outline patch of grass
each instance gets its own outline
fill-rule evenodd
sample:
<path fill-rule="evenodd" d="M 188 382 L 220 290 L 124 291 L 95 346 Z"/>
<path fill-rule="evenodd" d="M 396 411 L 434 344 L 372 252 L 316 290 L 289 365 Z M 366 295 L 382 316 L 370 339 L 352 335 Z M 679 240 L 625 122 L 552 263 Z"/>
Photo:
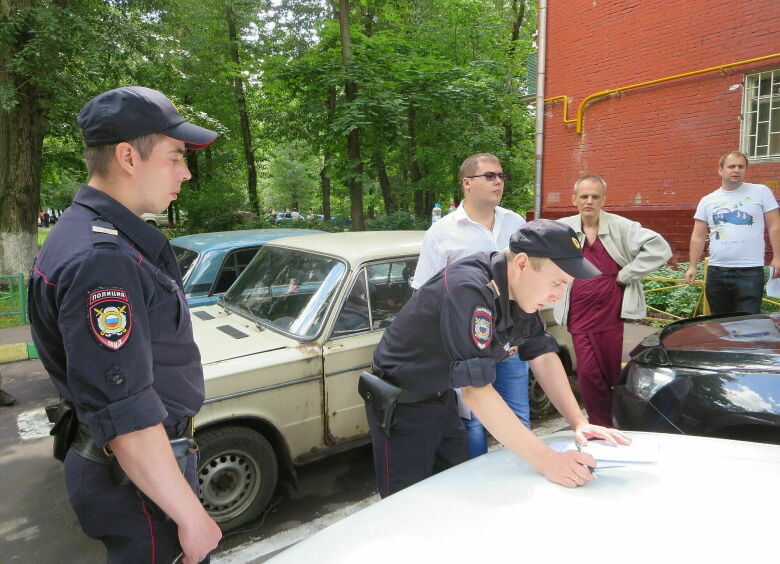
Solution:
<path fill-rule="evenodd" d="M 10 287 L 4 280 L 0 285 L 0 328 L 12 327 L 21 325 L 22 321 L 19 312 L 22 306 L 19 303 L 18 289 L 13 285 L 13 292 L 10 291 Z M 26 286 L 24 290 L 26 296 Z"/>

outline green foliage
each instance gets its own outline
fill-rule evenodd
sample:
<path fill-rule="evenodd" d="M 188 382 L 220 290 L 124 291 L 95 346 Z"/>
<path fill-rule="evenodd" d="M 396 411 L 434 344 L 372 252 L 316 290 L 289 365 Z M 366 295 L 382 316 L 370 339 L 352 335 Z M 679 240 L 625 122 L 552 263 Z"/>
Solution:
<path fill-rule="evenodd" d="M 374 219 L 367 220 L 366 225 L 366 229 L 370 231 L 391 230 L 426 230 L 430 225 L 430 220 L 427 218 L 417 218 L 412 214 L 402 211 L 397 211 L 387 215 L 380 216 Z"/>
<path fill-rule="evenodd" d="M 652 281 L 646 280 L 642 282 L 648 305 L 665 312 L 682 317 L 690 317 L 699 299 L 702 286 L 688 286 L 684 281 L 678 282 Z M 688 263 L 681 262 L 675 267 L 668 265 L 663 266 L 650 273 L 650 277 L 668 278 L 681 280 L 688 267 Z M 670 287 L 677 285 L 683 286 L 678 288 L 656 292 L 647 293 L 647 290 Z M 702 268 L 698 268 L 697 279 L 702 280 Z M 651 316 L 656 315 L 651 312 Z"/>
<path fill-rule="evenodd" d="M 643 280 L 643 287 L 645 291 L 647 304 L 655 308 L 684 318 L 691 317 L 702 293 L 703 286 L 689 286 L 684 282 L 672 282 Z M 647 275 L 652 277 L 682 279 L 690 263 L 681 262 L 675 267 L 668 265 L 664 266 Z M 763 301 L 762 306 L 762 312 L 771 312 L 780 311 L 780 307 Z M 703 263 L 699 263 L 697 270 L 697 280 L 702 281 L 704 273 Z M 673 289 L 647 293 L 648 289 L 665 288 L 676 285 L 683 286 Z M 695 315 L 702 315 L 702 307 L 700 303 Z M 653 312 L 649 312 L 649 316 L 653 317 L 657 315 Z M 768 276 L 768 266 L 765 270 L 765 277 Z M 765 291 L 763 297 L 767 298 Z M 772 298 L 768 299 L 778 301 Z"/>
<path fill-rule="evenodd" d="M 213 147 L 197 153 L 197 176 L 184 186 L 178 206 L 188 214 L 184 229 L 192 232 L 246 227 L 248 173 L 244 154 L 249 150 L 257 164 L 260 209 L 297 209 L 303 213 L 323 211 L 322 172 L 330 179 L 329 210 L 343 221 L 316 228 L 346 229 L 351 206 L 346 184 L 356 174 L 354 164 L 347 161 L 345 135 L 356 129 L 360 132 L 364 210 L 371 228 L 427 228 L 430 202 L 460 199 L 457 170 L 464 158 L 475 151 L 496 153 L 513 179 L 506 186 L 503 205 L 523 213 L 533 206 L 533 112 L 519 100 L 526 82 L 525 55 L 534 49 L 535 5 L 529 2 L 497 3 L 490 0 L 425 0 L 410 3 L 379 1 L 351 2 L 353 66 L 342 65 L 339 29 L 331 3 L 314 0 L 216 0 L 212 2 L 178 3 L 167 0 L 78 1 L 62 3 L 29 0 L 0 22 L 0 44 L 15 46 L 9 69 L 37 86 L 46 119 L 41 186 L 41 208 L 64 208 L 85 176 L 80 132 L 74 117 L 84 103 L 96 93 L 125 84 L 140 84 L 164 91 L 188 119 L 221 132 Z M 252 145 L 244 147 L 234 82 L 237 76 L 243 81 Z M 0 108 L 10 110 L 18 106 L 18 92 L 0 80 Z M 512 6 L 525 5 L 525 16 L 518 41 L 512 41 Z M 358 85 L 357 99 L 348 103 L 343 89 L 347 77 Z M 238 25 L 239 39 L 231 44 L 227 24 L 228 11 Z M 240 63 L 233 62 L 230 49 L 237 49 Z M 386 176 L 389 185 L 381 187 L 378 178 Z M 513 137 L 510 145 L 505 137 L 510 126 Z"/>
<path fill-rule="evenodd" d="M 268 160 L 263 163 L 260 168 L 261 177 L 259 183 L 262 199 L 268 208 L 279 211 L 288 210 L 295 210 L 305 214 L 320 208 L 320 203 L 318 199 L 320 160 L 302 140 L 296 140 L 289 143 L 282 143 L 276 146 L 270 153 Z"/>
<path fill-rule="evenodd" d="M 237 187 L 213 183 L 209 183 L 199 187 L 197 191 L 189 190 L 181 205 L 187 212 L 184 227 L 188 233 L 231 230 L 244 221 L 243 216 L 239 213 L 244 203 L 244 196 Z"/>

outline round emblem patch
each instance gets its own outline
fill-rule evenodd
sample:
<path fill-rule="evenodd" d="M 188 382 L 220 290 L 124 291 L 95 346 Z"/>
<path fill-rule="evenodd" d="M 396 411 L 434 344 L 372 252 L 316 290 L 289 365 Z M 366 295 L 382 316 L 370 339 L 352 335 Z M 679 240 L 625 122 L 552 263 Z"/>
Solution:
<path fill-rule="evenodd" d="M 129 300 L 127 294 L 124 290 L 116 288 L 109 288 L 95 290 L 89 293 L 88 302 L 88 315 L 92 332 L 101 344 L 111 350 L 119 350 L 125 345 L 129 338 L 132 328 L 132 318 Z"/>
<path fill-rule="evenodd" d="M 578 240 L 574 237 L 571 238 L 571 239 L 575 248 L 580 249 L 581 247 L 581 246 Z"/>
<path fill-rule="evenodd" d="M 478 348 L 483 349 L 490 345 L 492 338 L 492 326 L 493 318 L 491 310 L 481 306 L 475 308 L 472 318 L 472 339 Z"/>

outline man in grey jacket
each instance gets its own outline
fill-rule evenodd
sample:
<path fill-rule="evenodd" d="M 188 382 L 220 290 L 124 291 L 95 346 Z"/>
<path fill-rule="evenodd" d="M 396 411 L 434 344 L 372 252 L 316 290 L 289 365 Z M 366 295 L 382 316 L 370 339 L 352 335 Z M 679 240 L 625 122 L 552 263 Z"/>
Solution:
<path fill-rule="evenodd" d="M 572 336 L 577 362 L 577 375 L 583 400 L 590 422 L 599 425 L 611 425 L 612 388 L 619 378 L 623 339 L 623 319 L 643 319 L 646 314 L 646 305 L 641 283 L 643 277 L 666 262 L 673 255 L 669 244 L 658 234 L 629 219 L 603 211 L 606 194 L 606 182 L 599 175 L 587 174 L 574 183 L 573 202 L 580 214 L 559 219 L 574 230 L 583 249 L 583 255 L 603 273 L 599 276 L 589 280 L 576 280 L 567 290 L 562 300 L 555 304 L 555 316 L 558 323 L 566 326 Z"/>

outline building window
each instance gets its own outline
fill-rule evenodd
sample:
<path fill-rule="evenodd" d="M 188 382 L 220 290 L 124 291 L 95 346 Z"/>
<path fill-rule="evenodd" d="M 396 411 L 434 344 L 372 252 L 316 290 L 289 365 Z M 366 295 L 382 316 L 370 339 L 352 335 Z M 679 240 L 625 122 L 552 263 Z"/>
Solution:
<path fill-rule="evenodd" d="M 760 160 L 765 159 L 780 159 L 780 69 L 746 75 L 745 87 L 743 131 L 743 151 L 752 159 Z"/>

